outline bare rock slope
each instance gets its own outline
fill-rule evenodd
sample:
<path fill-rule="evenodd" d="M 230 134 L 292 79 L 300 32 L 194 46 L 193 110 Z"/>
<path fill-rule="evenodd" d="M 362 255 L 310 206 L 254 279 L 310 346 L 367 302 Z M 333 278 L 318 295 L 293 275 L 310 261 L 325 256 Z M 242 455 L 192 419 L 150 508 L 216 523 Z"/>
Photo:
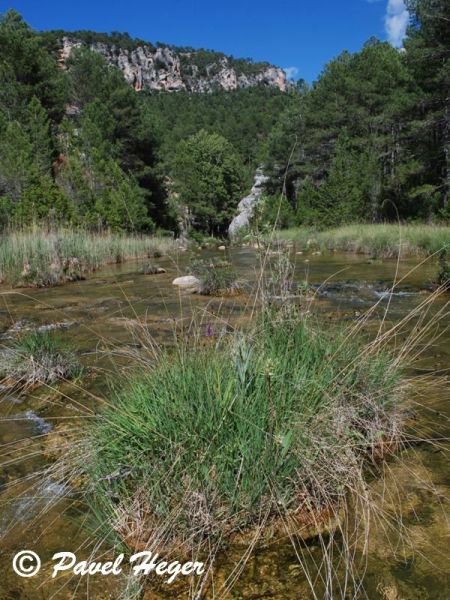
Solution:
<path fill-rule="evenodd" d="M 237 60 L 220 53 L 209 51 L 184 50 L 166 46 L 155 47 L 150 44 L 137 43 L 135 47 L 127 48 L 114 43 L 106 43 L 102 41 L 94 41 L 88 42 L 67 35 L 62 38 L 59 59 L 62 67 L 74 48 L 84 45 L 103 55 L 108 63 L 121 69 L 127 82 L 137 90 L 209 92 L 219 89 L 230 90 L 263 84 L 285 91 L 290 85 L 283 70 L 267 63 L 253 63 L 248 60 Z"/>

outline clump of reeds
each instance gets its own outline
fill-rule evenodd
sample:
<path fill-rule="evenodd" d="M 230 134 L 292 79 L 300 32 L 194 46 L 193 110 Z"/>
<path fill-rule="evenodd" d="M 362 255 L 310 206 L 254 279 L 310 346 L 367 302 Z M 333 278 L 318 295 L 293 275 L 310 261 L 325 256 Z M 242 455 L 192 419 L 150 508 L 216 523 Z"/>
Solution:
<path fill-rule="evenodd" d="M 161 267 L 157 267 L 157 266 L 151 263 L 147 263 L 140 268 L 140 272 L 141 272 L 146 275 L 164 274 L 166 271 L 165 269 Z"/>
<path fill-rule="evenodd" d="M 52 384 L 59 380 L 69 380 L 81 374 L 81 366 L 75 353 L 67 347 L 62 338 L 53 332 L 45 331 L 32 331 L 24 334 L 15 341 L 12 346 L 4 349 L 0 354 L 0 377 L 10 381 L 15 385 L 25 387 L 40 384 Z"/>
<path fill-rule="evenodd" d="M 148 236 L 124 235 L 109 233 L 95 233 L 62 229 L 56 232 L 51 232 L 41 229 L 18 231 L 3 234 L 0 241 L 0 279 L 11 286 L 24 286 L 45 287 L 85 278 L 86 274 L 94 272 L 105 264 L 121 263 L 128 259 L 160 256 L 175 249 L 175 242 L 170 238 L 157 238 Z"/>

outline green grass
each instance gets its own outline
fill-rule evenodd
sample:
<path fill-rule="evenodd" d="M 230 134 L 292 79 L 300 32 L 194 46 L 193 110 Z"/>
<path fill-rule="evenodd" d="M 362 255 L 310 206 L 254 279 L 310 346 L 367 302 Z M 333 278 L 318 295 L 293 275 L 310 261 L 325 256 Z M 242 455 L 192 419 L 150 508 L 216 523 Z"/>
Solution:
<path fill-rule="evenodd" d="M 42 229 L 31 229 L 3 234 L 0 239 L 0 279 L 11 286 L 35 286 L 40 287 L 56 285 L 82 278 L 109 263 L 120 263 L 126 260 L 164 254 L 174 249 L 175 243 L 169 238 L 123 235 L 108 233 L 98 234 L 63 229 L 50 233 Z"/>
<path fill-rule="evenodd" d="M 8 379 L 21 386 L 27 386 L 39 384 L 52 384 L 59 380 L 71 379 L 81 374 L 81 366 L 74 352 L 69 349 L 61 337 L 53 332 L 45 331 L 31 331 L 24 334 L 9 347 L 4 349 L 0 354 L 0 377 Z"/>
<path fill-rule="evenodd" d="M 216 296 L 231 295 L 238 294 L 241 290 L 241 284 L 239 283 L 237 274 L 228 261 L 218 260 L 210 259 L 212 260 L 198 260 L 193 262 L 190 267 L 189 272 L 200 280 L 200 294 L 205 295 Z"/>
<path fill-rule="evenodd" d="M 276 232 L 276 239 L 295 242 L 300 250 L 319 250 L 324 251 L 331 250 L 369 254 L 379 257 L 397 257 L 400 250 L 401 256 L 420 256 L 434 254 L 445 248 L 450 248 L 450 227 L 420 224 L 414 225 L 377 224 L 379 225 L 351 225 L 319 232 L 304 228 L 289 229 Z"/>
<path fill-rule="evenodd" d="M 325 330 L 316 323 L 302 317 L 293 309 L 265 312 L 249 330 L 225 337 L 215 345 L 180 345 L 171 353 L 162 352 L 155 364 L 116 388 L 112 404 L 89 429 L 81 446 L 79 463 L 88 483 L 88 494 L 100 520 L 130 545 L 157 540 L 159 551 L 173 547 L 198 550 L 202 543 L 229 539 L 234 533 L 300 510 L 318 511 L 341 502 L 361 475 L 363 462 L 379 448 L 381 442 L 397 438 L 400 419 L 398 405 L 402 387 L 398 365 L 391 355 L 375 346 L 365 346 L 341 330 Z"/>

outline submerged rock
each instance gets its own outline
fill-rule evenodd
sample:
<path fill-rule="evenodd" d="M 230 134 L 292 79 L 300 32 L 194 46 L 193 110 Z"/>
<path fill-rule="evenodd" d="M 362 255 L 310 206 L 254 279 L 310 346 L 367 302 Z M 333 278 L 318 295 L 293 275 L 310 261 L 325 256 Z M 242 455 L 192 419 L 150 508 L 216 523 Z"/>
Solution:
<path fill-rule="evenodd" d="M 28 410 L 24 412 L 4 417 L 4 421 L 22 421 L 26 423 L 30 426 L 31 432 L 30 430 L 30 435 L 45 434 L 52 430 L 52 424 L 47 421 L 43 418 L 39 416 L 32 410 Z"/>
<path fill-rule="evenodd" d="M 153 265 L 145 265 L 141 270 L 143 274 L 147 275 L 162 274 L 166 273 L 165 269 L 161 267 L 157 267 Z"/>
<path fill-rule="evenodd" d="M 57 330 L 62 329 L 66 329 L 71 327 L 75 325 L 77 323 L 74 321 L 65 321 L 63 322 L 58 322 L 42 325 L 36 328 L 36 331 L 40 332 Z"/>

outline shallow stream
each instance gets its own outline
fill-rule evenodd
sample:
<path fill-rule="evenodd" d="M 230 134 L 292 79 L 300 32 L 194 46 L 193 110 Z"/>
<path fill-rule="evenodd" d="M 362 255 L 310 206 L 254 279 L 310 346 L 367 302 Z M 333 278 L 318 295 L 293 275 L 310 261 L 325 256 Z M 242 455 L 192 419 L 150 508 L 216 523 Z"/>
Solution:
<path fill-rule="evenodd" d="M 0 343 L 4 348 L 24 329 L 56 327 L 78 353 L 87 370 L 79 387 L 65 384 L 54 389 L 41 387 L 21 396 L 5 386 L 0 393 L 0 600 L 26 599 L 117 598 L 118 583 L 111 577 L 51 579 L 49 565 L 52 554 L 62 550 L 75 552 L 80 559 L 89 557 L 93 533 L 85 525 L 88 509 L 74 501 L 65 486 L 53 484 L 42 474 L 53 461 L 52 444 L 57 446 L 84 419 L 91 418 L 101 405 L 99 398 L 108 398 L 108 381 L 128 365 L 122 352 L 139 353 L 138 333 L 143 322 L 157 343 L 170 343 L 175 329 L 188 331 L 194 313 L 204 331 L 216 336 L 227 323 L 234 325 L 246 319 L 250 309 L 246 297 L 210 298 L 194 295 L 181 295 L 171 283 L 178 274 L 184 274 L 190 258 L 185 254 L 176 259 L 164 258 L 153 261 L 168 272 L 159 275 L 143 276 L 136 261 L 104 269 L 86 280 L 50 289 L 8 289 L 0 285 Z M 450 370 L 450 320 L 448 314 L 430 332 L 421 348 L 421 353 L 408 373 L 411 378 L 411 428 L 416 436 L 433 442 L 417 443 L 387 464 L 383 486 L 377 478 L 369 484 L 385 498 L 383 512 L 375 512 L 367 547 L 360 543 L 355 562 L 365 574 L 363 588 L 356 592 L 352 584 L 342 593 L 344 583 L 339 581 L 331 598 L 361 598 L 393 600 L 445 600 L 450 597 L 448 552 L 449 542 L 446 515 L 450 481 L 446 459 L 449 431 L 448 377 Z M 363 328 L 370 336 L 385 319 L 385 325 L 398 323 L 431 295 L 429 284 L 437 268 L 430 260 L 419 266 L 418 260 L 369 260 L 365 256 L 335 253 L 330 255 L 294 254 L 297 280 L 307 280 L 315 293 L 305 304 L 305 310 L 317 313 L 324 320 L 358 323 L 372 306 L 378 303 Z M 317 540 L 295 550 L 288 539 L 281 539 L 251 555 L 231 591 L 225 593 L 223 587 L 242 551 L 231 549 L 219 558 L 208 598 L 295 599 L 323 598 L 318 581 L 313 595 L 299 564 L 299 557 L 309 565 L 320 561 L 321 549 Z M 33 578 L 19 578 L 10 567 L 14 553 L 25 548 L 39 553 L 44 568 Z M 242 280 L 255 281 L 259 267 L 255 252 L 249 248 L 234 249 L 229 257 Z M 423 319 L 422 327 L 444 308 L 446 297 L 437 298 Z M 160 593 L 148 588 L 145 598 L 187 597 L 169 588 Z M 393 280 L 401 281 L 392 293 Z"/>

